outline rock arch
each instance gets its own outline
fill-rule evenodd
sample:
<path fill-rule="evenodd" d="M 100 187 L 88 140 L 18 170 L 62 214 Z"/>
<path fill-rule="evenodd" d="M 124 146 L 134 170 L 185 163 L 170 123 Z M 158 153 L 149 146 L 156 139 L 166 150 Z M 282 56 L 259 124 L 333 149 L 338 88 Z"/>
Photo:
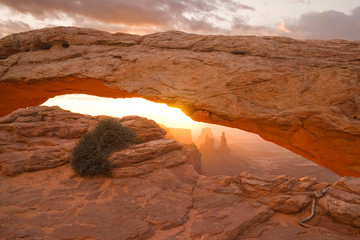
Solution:
<path fill-rule="evenodd" d="M 41 104 L 49 98 L 58 95 L 70 93 L 82 93 L 105 97 L 139 97 L 181 108 L 188 115 L 195 120 L 238 128 L 258 134 L 265 139 L 289 149 L 341 175 L 360 176 L 360 43 L 341 40 L 322 41 L 312 40 L 302 41 L 279 37 L 232 36 L 204 36 L 172 31 L 141 36 L 118 33 L 114 34 L 88 29 L 58 27 L 10 35 L 0 40 L 0 115 L 3 116 L 18 108 Z"/>

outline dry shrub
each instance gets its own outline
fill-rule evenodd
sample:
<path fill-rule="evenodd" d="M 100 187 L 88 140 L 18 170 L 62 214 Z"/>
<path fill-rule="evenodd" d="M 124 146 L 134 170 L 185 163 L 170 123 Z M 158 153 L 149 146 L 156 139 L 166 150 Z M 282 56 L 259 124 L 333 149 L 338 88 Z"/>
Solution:
<path fill-rule="evenodd" d="M 73 150 L 70 163 L 74 171 L 81 176 L 93 176 L 97 175 L 106 176 L 111 176 L 111 164 L 108 160 L 108 158 L 112 152 L 124 149 L 135 142 L 135 134 L 129 129 L 116 120 L 114 119 L 107 119 L 99 122 L 93 131 L 85 133 Z"/>

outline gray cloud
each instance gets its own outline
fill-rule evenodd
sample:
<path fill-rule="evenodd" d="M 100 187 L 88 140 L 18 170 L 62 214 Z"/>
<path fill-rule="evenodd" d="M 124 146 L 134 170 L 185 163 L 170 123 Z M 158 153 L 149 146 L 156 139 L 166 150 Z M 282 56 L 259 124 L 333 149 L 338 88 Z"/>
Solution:
<path fill-rule="evenodd" d="M 223 31 L 225 32 L 222 34 L 237 35 L 256 35 L 260 36 L 271 35 L 269 36 L 277 35 L 278 30 L 270 27 L 249 25 L 247 22 L 248 18 L 241 16 L 239 17 L 234 17 L 231 22 L 231 29 L 227 31 Z"/>
<path fill-rule="evenodd" d="M 298 21 L 291 23 L 286 23 L 286 28 L 291 31 L 290 36 L 301 38 L 326 39 L 337 39 L 360 40 L 360 7 L 356 7 L 349 15 L 341 12 L 335 11 L 313 12 L 302 15 Z"/>
<path fill-rule="evenodd" d="M 192 16 L 201 15 L 211 15 L 215 16 L 219 6 L 225 6 L 229 11 L 234 13 L 240 10 L 254 10 L 250 7 L 239 3 L 234 0 L 211 0 L 207 1 L 201 0 L 154 0 L 150 1 L 146 0 L 136 0 L 132 1 L 126 0 L 104 0 L 100 1 L 96 0 L 35 0 L 31 1 L 27 0 L 0 0 L 0 4 L 5 5 L 10 8 L 21 13 L 30 14 L 39 19 L 52 18 L 60 18 L 61 14 L 65 14 L 69 17 L 75 19 L 87 18 L 91 21 L 99 21 L 103 23 L 113 24 L 136 25 L 149 25 L 158 26 L 162 28 L 170 28 L 175 25 L 184 24 L 186 28 L 193 29 L 197 29 L 199 24 L 208 28 L 206 20 L 196 19 L 198 24 L 191 22 L 191 25 L 185 25 L 190 23 L 189 18 L 184 15 L 187 14 Z"/>
<path fill-rule="evenodd" d="M 204 34 L 258 35 L 277 35 L 303 39 L 305 38 L 322 39 L 338 38 L 352 40 L 360 40 L 360 7 L 356 8 L 349 15 L 337 11 L 315 12 L 304 14 L 298 20 L 286 19 L 277 29 L 265 26 L 250 26 L 246 14 L 256 9 L 240 3 L 236 0 L 135 0 L 131 1 L 127 0 L 31 0 L 0 0 L 0 6 L 6 6 L 16 13 L 30 14 L 39 22 L 38 27 L 50 27 L 53 19 L 61 19 L 66 18 L 71 19 L 72 25 L 79 27 L 89 27 L 111 32 L 132 32 L 144 34 L 173 29 L 188 32 Z M 31 28 L 27 23 L 11 21 L 1 21 L 0 26 L 0 37 L 16 32 L 30 30 Z M 310 0 L 289 0 L 294 3 L 308 3 Z"/>
<path fill-rule="evenodd" d="M 21 22 L 17 22 L 9 20 L 10 21 L 6 21 L 0 22 L 0 38 L 5 36 L 9 34 L 20 32 L 27 31 L 31 30 L 31 28 L 28 24 Z"/>

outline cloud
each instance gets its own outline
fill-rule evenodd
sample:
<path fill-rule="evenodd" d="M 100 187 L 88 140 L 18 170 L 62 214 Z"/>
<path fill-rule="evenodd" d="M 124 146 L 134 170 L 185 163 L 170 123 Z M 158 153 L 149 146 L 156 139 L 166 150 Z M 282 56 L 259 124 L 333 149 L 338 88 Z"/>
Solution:
<path fill-rule="evenodd" d="M 27 31 L 31 30 L 31 27 L 27 24 L 22 22 L 14 21 L 8 20 L 10 21 L 4 21 L 0 22 L 0 38 L 4 37 L 10 34 L 20 32 Z"/>
<path fill-rule="evenodd" d="M 305 4 L 303 3 L 310 4 L 311 4 L 311 0 L 290 0 L 291 3 L 300 3 Z"/>
<path fill-rule="evenodd" d="M 4 16 L 0 16 L 0 37 L 13 33 L 32 29 L 62 25 L 93 28 L 110 32 L 124 32 L 142 34 L 171 30 L 177 30 L 201 34 L 250 35 L 277 35 L 303 39 L 309 38 L 316 39 L 325 39 L 338 38 L 352 40 L 360 40 L 360 7 L 356 8 L 349 14 L 336 11 L 314 12 L 307 13 L 296 19 L 285 19 L 279 23 L 278 27 L 250 25 L 248 14 L 255 13 L 255 8 L 242 4 L 237 0 L 132 0 L 47 0 L 0 0 L 0 10 L 6 10 Z M 295 4 L 308 4 L 310 0 L 288 0 Z"/>
<path fill-rule="evenodd" d="M 243 17 L 236 17 L 232 19 L 232 22 L 231 31 L 228 32 L 228 34 L 235 35 L 276 35 L 276 29 L 273 29 L 269 27 L 261 26 L 256 26 L 248 25 L 247 23 L 247 19 Z"/>
<path fill-rule="evenodd" d="M 298 21 L 294 22 L 287 23 L 283 26 L 291 32 L 290 36 L 298 38 L 326 39 L 335 39 L 360 40 L 360 6 L 352 10 L 351 14 L 346 14 L 341 12 L 335 11 L 313 12 L 302 15 Z"/>
<path fill-rule="evenodd" d="M 279 24 L 278 29 L 283 32 L 287 33 L 291 33 L 291 30 L 287 29 L 286 24 L 285 26 L 285 22 L 283 22 Z"/>
<path fill-rule="evenodd" d="M 29 0 L 0 0 L 0 3 L 22 14 L 29 14 L 38 19 L 60 19 L 64 14 L 79 24 L 85 23 L 112 24 L 120 24 L 129 27 L 152 27 L 160 30 L 177 29 L 182 29 L 185 31 L 190 31 L 207 30 L 211 32 L 218 29 L 214 20 L 224 18 L 222 8 L 226 8 L 227 12 L 234 15 L 238 14 L 240 10 L 255 10 L 251 7 L 240 3 L 235 0 L 210 0 L 206 1 L 200 0 L 136 0 L 132 1 L 126 0 L 41 0 L 27 1 Z"/>

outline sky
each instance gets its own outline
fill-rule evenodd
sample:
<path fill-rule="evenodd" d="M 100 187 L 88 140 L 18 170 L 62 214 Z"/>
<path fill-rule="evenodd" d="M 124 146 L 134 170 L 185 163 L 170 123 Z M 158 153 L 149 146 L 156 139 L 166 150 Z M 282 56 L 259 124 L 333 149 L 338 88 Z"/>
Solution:
<path fill-rule="evenodd" d="M 105 98 L 81 94 L 70 94 L 53 97 L 41 105 L 48 106 L 58 106 L 69 111 L 96 116 L 97 115 L 106 115 L 119 118 L 130 115 L 137 115 L 151 119 L 167 127 L 174 128 L 182 128 L 191 129 L 193 139 L 195 140 L 200 134 L 202 128 L 211 128 L 217 139 L 220 139 L 222 132 L 226 132 L 227 136 L 235 140 L 241 140 L 239 139 L 234 139 L 236 136 L 254 141 L 259 141 L 260 137 L 254 134 L 247 133 L 240 130 L 211 124 L 207 124 L 194 121 L 183 113 L 180 109 L 167 106 L 166 104 L 155 103 L 141 98 L 131 98 L 119 99 Z"/>
<path fill-rule="evenodd" d="M 13 33 L 46 27 L 65 26 L 88 27 L 111 32 L 122 32 L 138 34 L 145 34 L 162 31 L 175 30 L 200 34 L 249 35 L 260 35 L 285 36 L 300 39 L 330 39 L 337 38 L 351 40 L 360 40 L 360 0 L 354 0 L 208 0 L 100 0 L 0 0 L 0 37 Z"/>

